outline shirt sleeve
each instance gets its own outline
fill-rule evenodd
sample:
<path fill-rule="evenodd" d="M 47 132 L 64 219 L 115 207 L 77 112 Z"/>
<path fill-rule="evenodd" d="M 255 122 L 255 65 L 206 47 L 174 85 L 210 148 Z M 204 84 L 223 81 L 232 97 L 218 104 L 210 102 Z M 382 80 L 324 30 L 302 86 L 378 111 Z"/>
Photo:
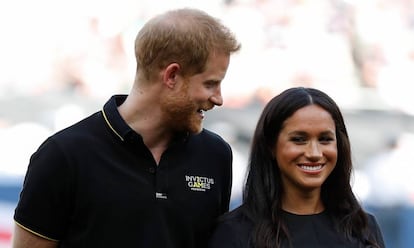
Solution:
<path fill-rule="evenodd" d="M 16 222 L 24 228 L 40 236 L 53 240 L 60 240 L 67 226 L 71 200 L 71 178 L 72 173 L 69 169 L 68 162 L 62 150 L 53 139 L 48 138 L 31 157 L 24 181 L 19 201 L 15 210 L 14 218 Z"/>

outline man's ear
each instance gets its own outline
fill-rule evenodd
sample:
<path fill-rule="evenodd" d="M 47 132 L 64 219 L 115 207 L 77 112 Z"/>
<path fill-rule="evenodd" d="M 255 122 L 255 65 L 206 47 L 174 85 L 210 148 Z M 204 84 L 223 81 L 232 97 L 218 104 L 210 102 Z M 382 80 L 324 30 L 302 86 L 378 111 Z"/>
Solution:
<path fill-rule="evenodd" d="M 163 76 L 163 82 L 168 86 L 166 87 L 172 88 L 175 86 L 178 74 L 180 69 L 181 69 L 179 64 L 177 63 L 171 63 L 165 68 Z"/>

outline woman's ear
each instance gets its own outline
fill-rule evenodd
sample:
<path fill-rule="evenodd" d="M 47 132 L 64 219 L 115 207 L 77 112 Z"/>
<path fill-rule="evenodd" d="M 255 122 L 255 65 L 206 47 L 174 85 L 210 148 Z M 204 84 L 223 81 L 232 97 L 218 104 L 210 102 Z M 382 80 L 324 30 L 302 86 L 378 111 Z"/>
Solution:
<path fill-rule="evenodd" d="M 179 64 L 177 63 L 170 63 L 165 69 L 163 75 L 163 81 L 166 86 L 170 88 L 172 88 L 175 86 L 177 77 L 178 74 L 180 69 L 181 69 Z"/>

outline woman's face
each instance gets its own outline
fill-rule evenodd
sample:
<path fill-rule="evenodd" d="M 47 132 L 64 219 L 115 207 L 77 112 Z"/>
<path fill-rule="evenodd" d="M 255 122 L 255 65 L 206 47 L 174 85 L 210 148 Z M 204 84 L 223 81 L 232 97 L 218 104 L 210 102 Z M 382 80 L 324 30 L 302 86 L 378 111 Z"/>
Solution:
<path fill-rule="evenodd" d="M 335 124 L 329 112 L 325 110 L 317 105 L 309 105 L 296 111 L 292 116 L 285 120 L 278 138 L 276 144 L 274 151 L 281 174 L 282 182 L 285 190 L 292 190 L 308 191 L 316 189 L 320 189 L 324 182 L 333 170 L 337 161 L 337 144 L 335 128 Z"/>

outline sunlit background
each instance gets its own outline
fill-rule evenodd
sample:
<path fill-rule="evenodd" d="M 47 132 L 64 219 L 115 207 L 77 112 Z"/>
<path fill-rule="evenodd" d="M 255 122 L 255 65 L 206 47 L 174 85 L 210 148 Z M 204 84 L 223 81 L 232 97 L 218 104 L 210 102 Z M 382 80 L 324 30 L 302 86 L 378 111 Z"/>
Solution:
<path fill-rule="evenodd" d="M 225 102 L 222 108 L 208 113 L 204 126 L 218 132 L 230 142 L 234 151 L 234 184 L 231 208 L 239 204 L 251 136 L 262 107 L 270 98 L 288 87 L 301 85 L 321 89 L 334 98 L 343 110 L 351 139 L 355 170 L 353 183 L 354 191 L 365 208 L 375 214 L 382 228 L 388 248 L 414 248 L 414 169 L 412 154 L 414 150 L 414 95 L 411 89 L 414 78 L 414 0 L 408 0 L 203 0 L 70 0 L 1 0 L 0 5 L 0 221 L 0 248 L 11 247 L 13 213 L 30 156 L 45 138 L 57 131 L 99 110 L 112 94 L 128 93 L 134 77 L 135 67 L 133 45 L 136 34 L 145 21 L 156 14 L 177 7 L 197 7 L 220 19 L 234 31 L 243 46 L 242 51 L 233 56 L 222 90 Z"/>

